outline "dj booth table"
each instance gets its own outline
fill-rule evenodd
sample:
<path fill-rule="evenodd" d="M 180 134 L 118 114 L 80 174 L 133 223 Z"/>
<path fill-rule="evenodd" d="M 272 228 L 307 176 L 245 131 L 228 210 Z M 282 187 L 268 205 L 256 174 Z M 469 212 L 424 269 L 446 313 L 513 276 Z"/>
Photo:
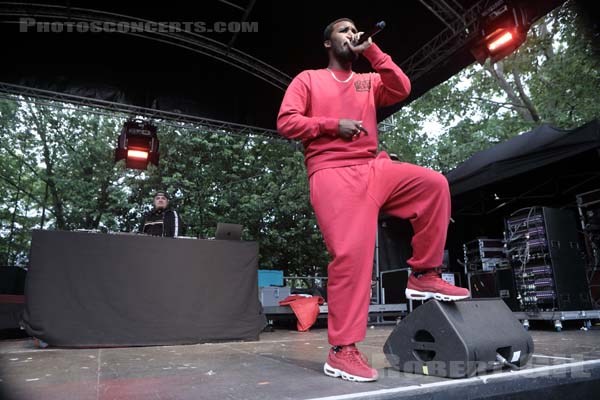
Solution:
<path fill-rule="evenodd" d="M 33 232 L 29 269 L 25 287 L 26 303 L 23 322 L 29 334 L 51 345 L 70 347 L 95 347 L 187 344 L 229 340 L 256 340 L 266 323 L 258 297 L 258 243 L 247 241 L 179 239 L 129 234 L 111 234 L 38 230 Z"/>

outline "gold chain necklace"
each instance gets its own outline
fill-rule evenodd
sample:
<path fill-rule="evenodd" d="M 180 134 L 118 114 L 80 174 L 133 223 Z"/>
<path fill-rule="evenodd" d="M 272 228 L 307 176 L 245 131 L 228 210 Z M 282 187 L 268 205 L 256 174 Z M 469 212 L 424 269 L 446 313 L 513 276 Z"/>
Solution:
<path fill-rule="evenodd" d="M 354 72 L 353 70 L 351 74 L 347 79 L 343 80 L 338 79 L 330 68 L 327 68 L 327 69 L 331 74 L 334 79 L 335 80 L 340 83 L 346 83 L 350 81 L 354 74 Z"/>

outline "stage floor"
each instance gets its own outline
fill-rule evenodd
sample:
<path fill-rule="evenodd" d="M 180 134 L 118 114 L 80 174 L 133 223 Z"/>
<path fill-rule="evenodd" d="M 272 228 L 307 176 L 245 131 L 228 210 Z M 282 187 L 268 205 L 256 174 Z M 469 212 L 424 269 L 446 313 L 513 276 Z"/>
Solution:
<path fill-rule="evenodd" d="M 191 399 L 363 399 L 426 398 L 431 399 L 498 398 L 531 398 L 532 393 L 544 395 L 545 399 L 582 397 L 597 390 L 600 379 L 600 327 L 596 325 L 586 332 L 575 326 L 556 333 L 553 329 L 531 330 L 535 345 L 535 354 L 526 369 L 518 372 L 502 371 L 465 379 L 449 379 L 401 373 L 390 368 L 381 348 L 394 326 L 386 325 L 368 328 L 367 338 L 359 346 L 380 372 L 380 381 L 373 383 L 353 383 L 324 376 L 322 368 L 328 349 L 326 329 L 320 328 L 304 333 L 277 327 L 273 332 L 263 332 L 257 342 L 236 342 L 173 346 L 85 349 L 37 348 L 31 338 L 0 340 L 0 398 L 14 400 Z"/>

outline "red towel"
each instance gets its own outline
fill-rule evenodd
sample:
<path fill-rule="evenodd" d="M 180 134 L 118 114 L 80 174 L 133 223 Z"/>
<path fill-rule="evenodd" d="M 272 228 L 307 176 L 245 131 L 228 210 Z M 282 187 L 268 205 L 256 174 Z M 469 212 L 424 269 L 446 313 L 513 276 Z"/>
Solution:
<path fill-rule="evenodd" d="M 315 296 L 309 297 L 298 295 L 291 295 L 279 302 L 279 305 L 289 305 L 294 312 L 297 318 L 297 329 L 301 332 L 308 331 L 311 326 L 315 323 L 320 310 L 318 306 L 324 304 L 324 298 L 320 296 Z"/>

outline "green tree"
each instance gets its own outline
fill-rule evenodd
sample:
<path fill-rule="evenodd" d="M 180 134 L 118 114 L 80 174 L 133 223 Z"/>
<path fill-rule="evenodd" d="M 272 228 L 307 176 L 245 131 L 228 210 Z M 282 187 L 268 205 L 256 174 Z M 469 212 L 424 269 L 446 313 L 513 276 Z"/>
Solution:
<path fill-rule="evenodd" d="M 597 117 L 600 113 L 599 97 L 600 89 L 600 73 L 591 42 L 582 38 L 590 37 L 584 34 L 585 25 L 575 6 L 569 1 L 540 20 L 531 28 L 526 42 L 513 54 L 494 64 L 487 61 L 484 65 L 474 64 L 428 92 L 394 115 L 391 124 L 396 126 L 382 134 L 383 143 L 390 143 L 404 159 L 445 172 L 455 167 L 474 153 L 542 124 L 547 124 L 566 129 L 574 128 Z M 428 141 L 424 130 L 428 121 L 435 121 L 442 129 Z M 432 150 L 427 150 L 422 146 L 432 146 Z"/>
<path fill-rule="evenodd" d="M 106 111 L 51 102 L 42 104 L 34 99 L 17 98 L 0 101 L 0 215 L 1 263 L 26 264 L 32 229 L 93 229 L 128 232 L 138 231 L 143 214 L 152 207 L 152 195 L 155 190 L 167 190 L 171 195 L 171 202 L 182 215 L 189 236 L 212 237 L 218 222 L 238 222 L 246 227 L 244 239 L 258 241 L 260 245 L 259 267 L 282 269 L 289 275 L 325 275 L 329 259 L 309 200 L 308 185 L 302 154 L 294 142 L 251 134 L 241 135 L 166 121 L 152 121 L 159 127 L 160 163 L 143 171 L 126 169 L 123 162 L 114 163 L 114 147 L 126 115 L 106 115 Z M 568 2 L 532 27 L 528 40 L 517 52 L 495 64 L 473 65 L 405 107 L 380 126 L 381 148 L 398 155 L 400 159 L 446 172 L 474 153 L 544 123 L 549 123 L 562 128 L 573 128 L 599 115 L 600 73 L 589 41 L 584 41 L 577 9 Z M 439 126 L 438 135 L 430 136 L 426 126 Z"/>
<path fill-rule="evenodd" d="M 99 229 L 105 231 L 139 232 L 142 215 L 152 207 L 152 195 L 157 190 L 167 190 L 171 195 L 171 204 L 180 212 L 187 227 L 186 235 L 207 238 L 214 236 L 217 222 L 236 222 L 245 225 L 244 239 L 260 242 L 260 268 L 284 269 L 287 274 L 309 275 L 324 275 L 328 257 L 309 201 L 308 188 L 302 153 L 297 150 L 296 145 L 280 138 L 271 138 L 255 135 L 235 135 L 228 132 L 179 125 L 168 121 L 153 121 L 159 126 L 160 160 L 158 168 L 150 164 L 147 170 L 126 169 L 123 161 L 114 164 L 114 146 L 124 120 L 122 116 L 107 116 L 93 109 L 76 109 L 60 103 L 39 104 L 31 99 L 14 101 L 2 100 L 0 104 L 1 146 L 2 161 L 0 172 L 3 205 L 0 236 L 4 263 L 26 263 L 31 230 L 36 228 L 53 229 Z"/>

